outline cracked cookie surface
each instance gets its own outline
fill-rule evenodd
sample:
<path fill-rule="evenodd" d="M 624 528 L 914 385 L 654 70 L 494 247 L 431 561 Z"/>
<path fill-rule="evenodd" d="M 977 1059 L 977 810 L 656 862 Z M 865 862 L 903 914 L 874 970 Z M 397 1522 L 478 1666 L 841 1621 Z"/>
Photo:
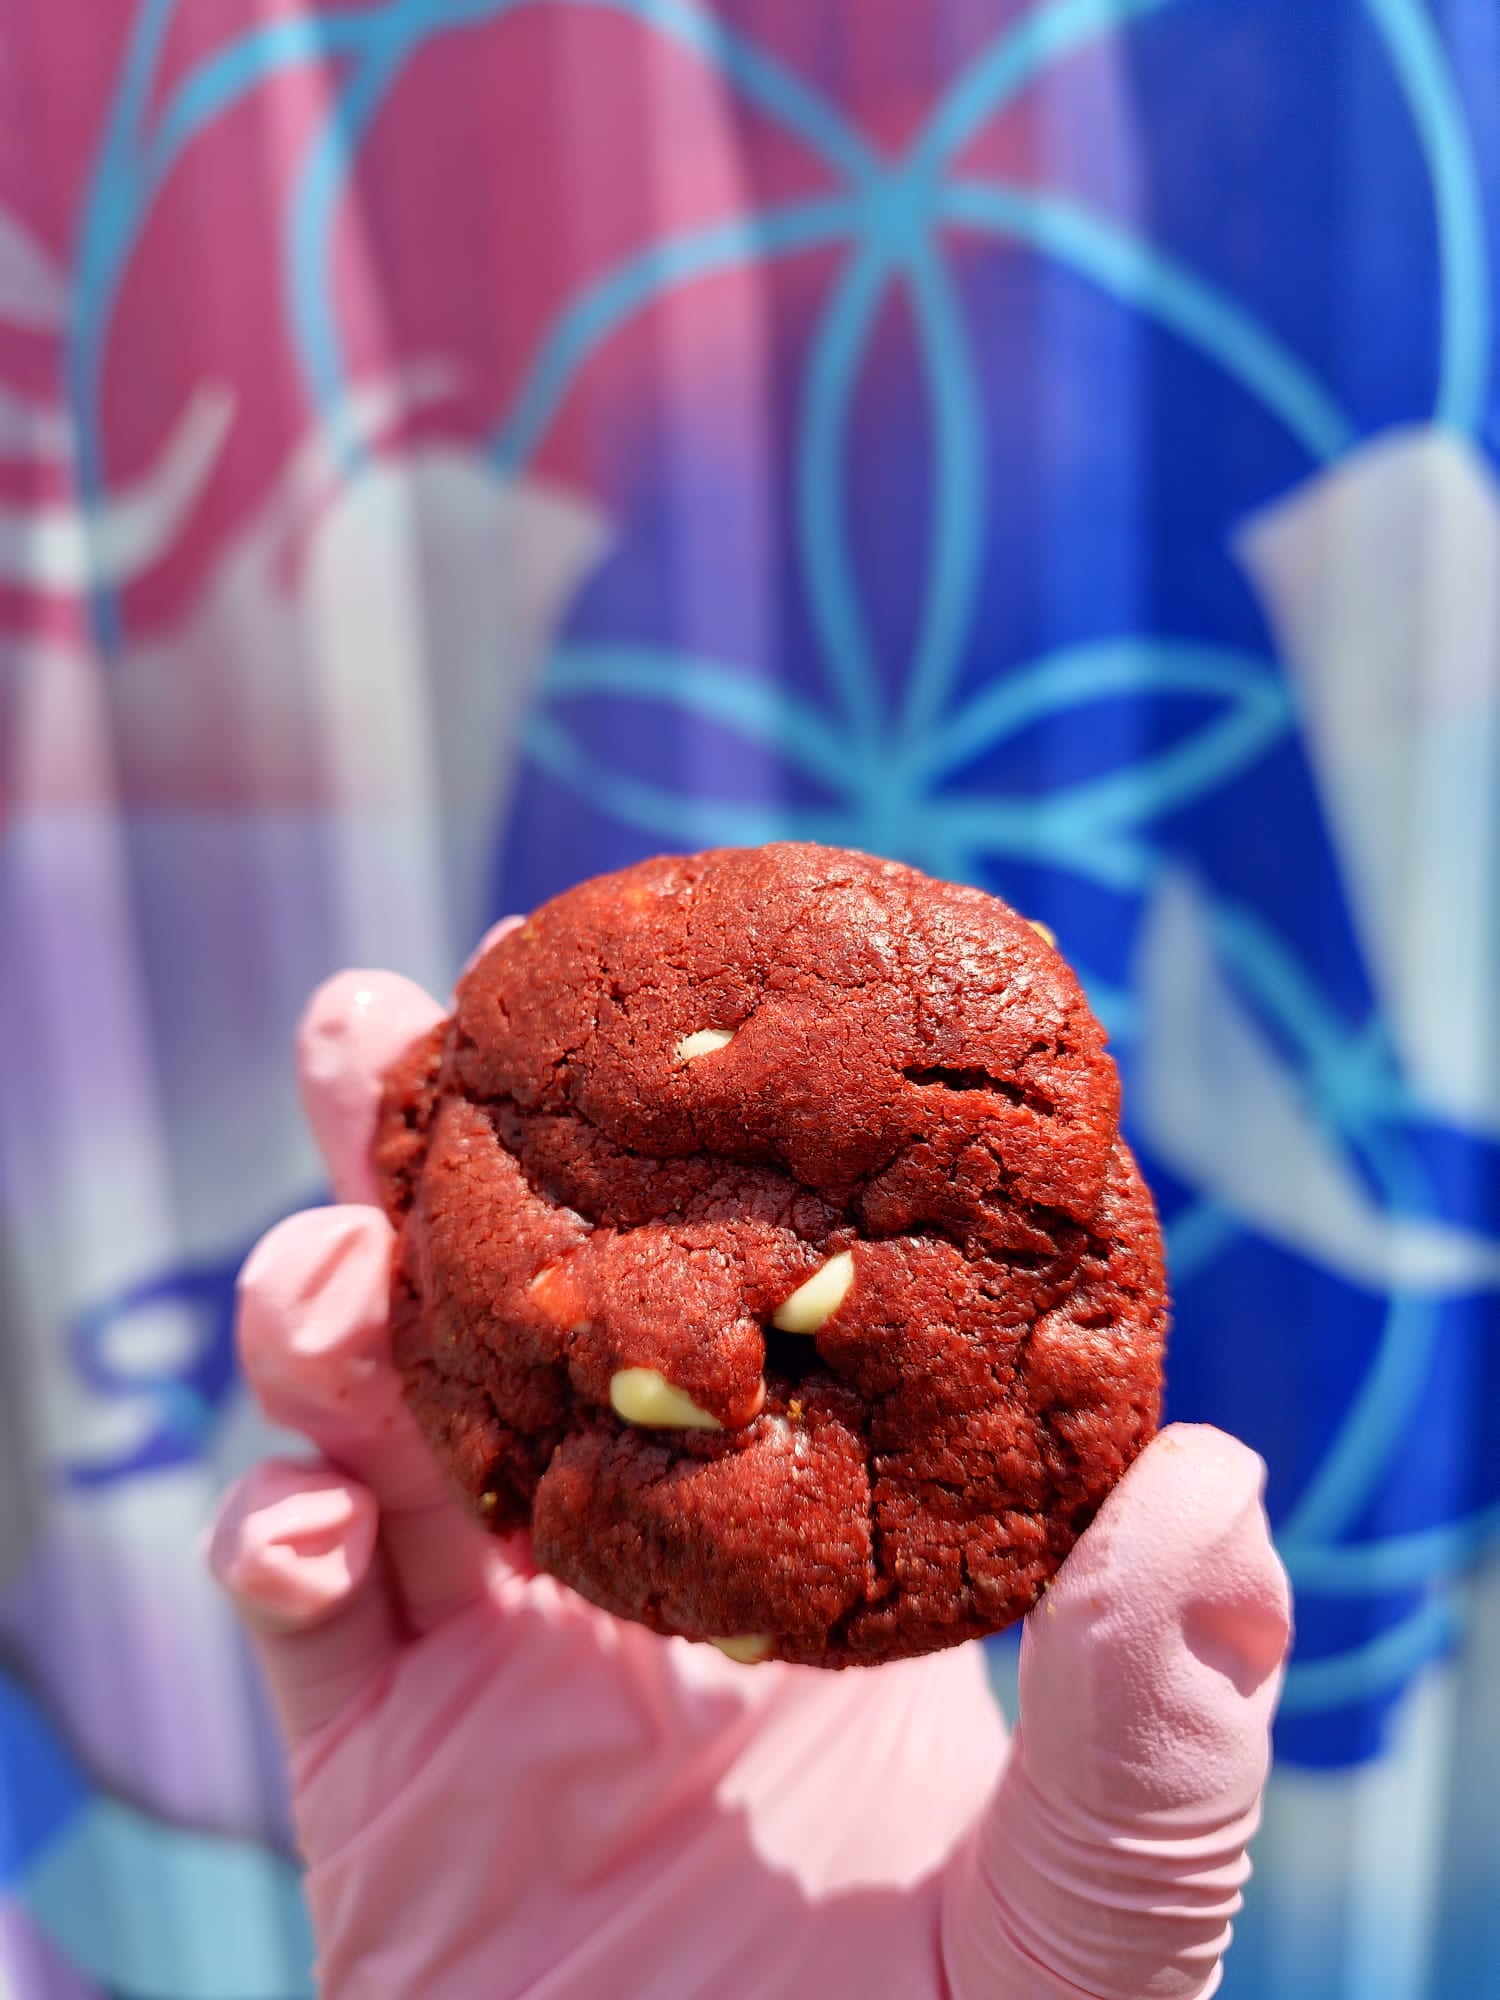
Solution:
<path fill-rule="evenodd" d="M 409 1052 L 388 1080 L 376 1155 L 386 1207 L 399 1228 L 392 1317 L 396 1359 L 422 1430 L 477 1514 L 501 1532 L 529 1525 L 537 1562 L 606 1610 L 691 1638 L 735 1641 L 744 1655 L 838 1666 L 920 1653 L 999 1629 L 1026 1612 L 1157 1423 L 1167 1302 L 1152 1202 L 1118 1133 L 1118 1084 L 1100 1029 L 1064 961 L 1023 919 L 993 897 L 851 852 L 784 844 L 647 862 L 567 891 L 499 940 L 462 980 L 453 1016 Z"/>

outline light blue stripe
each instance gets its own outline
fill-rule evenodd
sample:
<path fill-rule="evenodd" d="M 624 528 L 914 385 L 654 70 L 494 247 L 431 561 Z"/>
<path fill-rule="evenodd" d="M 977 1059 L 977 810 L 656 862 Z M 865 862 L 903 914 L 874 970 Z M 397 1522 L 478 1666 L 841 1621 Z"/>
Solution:
<path fill-rule="evenodd" d="M 109 123 L 105 149 L 115 160 L 136 155 L 144 114 L 178 0 L 143 0 L 119 73 L 119 84 Z"/>
<path fill-rule="evenodd" d="M 1009 802 L 964 799 L 946 795 L 931 800 L 923 810 L 942 839 L 959 844 L 979 855 L 1003 855 L 1057 866 L 1122 893 L 1141 894 L 1149 888 L 1161 867 L 1161 856 L 1149 842 L 1117 832 L 1105 836 L 1050 815 L 1046 800 Z"/>
<path fill-rule="evenodd" d="M 1308 1488 L 1284 1526 L 1289 1538 L 1314 1542 L 1331 1540 L 1346 1529 L 1369 1499 L 1407 1429 L 1427 1381 L 1439 1325 L 1438 1307 L 1430 1298 L 1398 1293 L 1391 1299 L 1374 1355 L 1357 1393 Z"/>
<path fill-rule="evenodd" d="M 539 767 L 602 812 L 685 851 L 698 846 L 729 845 L 755 846 L 776 839 L 798 838 L 842 845 L 849 825 L 847 813 L 808 810 L 779 802 L 743 804 L 674 793 L 610 771 L 582 752 L 552 718 L 535 717 L 525 731 L 525 748 Z"/>
<path fill-rule="evenodd" d="M 1445 48 L 1421 0 L 1365 0 L 1366 9 L 1383 40 L 1408 105 L 1430 175 L 1439 242 L 1442 325 L 1442 356 L 1435 412 L 1437 421 L 1468 433 L 1476 432 L 1483 422 L 1488 388 L 1491 341 L 1491 302 L 1484 211 L 1472 141 Z"/>
<path fill-rule="evenodd" d="M 914 746 L 901 767 L 911 782 L 926 783 L 943 778 L 1023 728 L 1062 709 L 1114 696 L 1183 693 L 1226 699 L 1243 708 L 1284 711 L 1286 696 L 1270 663 L 1253 654 L 1193 643 L 1130 637 L 1067 648 L 1020 667 L 977 695 L 970 703 Z"/>
<path fill-rule="evenodd" d="M 296 1872 L 287 1860 L 248 1841 L 193 1832 L 150 1820 L 144 1814 L 115 1802 L 100 1800 L 32 1867 L 21 1889 L 21 1905 L 75 1967 L 116 1993 L 190 2000 L 312 2000 L 312 1936 Z"/>
<path fill-rule="evenodd" d="M 976 136 L 986 121 L 1040 74 L 1091 41 L 1110 34 L 1139 17 L 1159 10 L 1174 0 L 1057 0 L 1038 7 L 1001 33 L 963 73 L 932 115 L 911 154 L 913 170 L 924 173 L 932 171 Z"/>
<path fill-rule="evenodd" d="M 1375 1492 L 1403 1438 L 1429 1377 L 1440 1326 L 1440 1305 L 1431 1295 L 1392 1294 L 1374 1357 L 1310 1484 L 1285 1525 L 1288 1536 L 1314 1541 L 1332 1540 L 1353 1522 Z M 1428 1172 L 1405 1133 L 1381 1127 L 1383 1102 L 1360 1103 L 1346 1082 L 1343 1094 L 1327 1110 L 1344 1126 L 1359 1121 L 1362 1152 L 1387 1209 L 1399 1214 L 1431 1215 L 1438 1210 Z M 1365 1070 L 1378 1092 L 1379 1074 Z"/>
<path fill-rule="evenodd" d="M 571 649 L 556 655 L 548 667 L 544 692 L 550 701 L 586 694 L 612 694 L 659 702 L 734 728 L 766 746 L 787 762 L 840 794 L 851 790 L 851 770 L 847 744 L 814 709 L 789 688 L 713 662 L 620 646 Z"/>
<path fill-rule="evenodd" d="M 558 318 L 490 447 L 497 463 L 511 471 L 525 463 L 569 391 L 581 367 L 618 328 L 654 299 L 687 282 L 758 260 L 788 255 L 841 239 L 853 228 L 859 211 L 849 197 L 829 197 L 735 218 L 655 243 L 584 290 Z"/>
<path fill-rule="evenodd" d="M 1296 357 L 1239 305 L 1146 242 L 1064 197 L 1039 194 L 1000 183 L 960 180 L 944 188 L 939 206 L 947 221 L 1015 237 L 1080 274 L 1167 329 L 1211 360 L 1271 412 L 1315 460 L 1330 461 L 1355 442 L 1354 426 L 1313 375 Z"/>
<path fill-rule="evenodd" d="M 911 731 L 922 731 L 942 712 L 957 678 L 970 625 L 982 558 L 985 496 L 984 412 L 970 347 L 947 269 L 925 238 L 907 266 L 933 424 L 933 489 L 926 596 L 905 706 L 905 727 Z"/>
<path fill-rule="evenodd" d="M 1243 676 L 1206 673 L 1190 656 L 1167 660 L 1147 679 L 1137 671 L 1152 647 L 1124 643 L 1097 649 L 1103 657 L 1042 664 L 1036 671 L 1067 682 L 1066 692 L 1031 679 L 992 690 L 973 705 L 1010 726 L 1063 705 L 1078 706 L 1092 694 L 1125 691 L 1147 693 L 1175 687 L 1201 694 L 1207 681 L 1229 681 L 1239 704 L 1237 712 L 1180 745 L 1127 770 L 1027 799 L 968 800 L 961 794 L 945 793 L 928 805 L 950 837 L 970 840 L 982 824 L 987 829 L 981 843 L 987 850 L 1046 856 L 1111 887 L 1145 888 L 1159 863 L 1154 850 L 1122 838 L 1118 830 L 1179 807 L 1257 756 L 1286 728 L 1287 716 L 1279 688 L 1262 674 L 1248 684 Z M 998 728 L 985 739 L 992 741 L 1005 730 Z"/>
<path fill-rule="evenodd" d="M 185 149 L 209 126 L 267 80 L 299 65 L 362 50 L 372 39 L 372 31 L 382 26 L 382 16 L 354 15 L 304 15 L 275 23 L 255 34 L 244 37 L 221 54 L 199 66 L 177 90 L 159 120 L 144 158 L 146 195 L 153 195 L 170 175 Z"/>
<path fill-rule="evenodd" d="M 847 537 L 845 435 L 853 390 L 878 308 L 892 274 L 892 250 L 882 245 L 853 254 L 825 307 L 808 359 L 796 465 L 797 514 L 804 583 L 811 616 L 834 689 L 859 744 L 850 751 L 867 759 L 880 727 L 875 662 Z"/>
<path fill-rule="evenodd" d="M 1111 775 L 1064 788 L 1052 796 L 1089 827 L 1120 821 L 1159 817 L 1196 798 L 1256 761 L 1289 727 L 1289 712 L 1277 688 L 1270 688 L 1271 699 L 1248 704 L 1180 744 Z"/>
<path fill-rule="evenodd" d="M 1264 922 L 1243 908 L 1220 902 L 1209 919 L 1216 946 L 1238 980 L 1299 1051 L 1317 1109 L 1347 1136 L 1355 1133 L 1385 1205 L 1396 1213 L 1431 1214 L 1434 1206 L 1421 1162 L 1408 1143 L 1382 1127 L 1402 1105 L 1393 1103 L 1379 1067 L 1344 1068 L 1340 1093 L 1330 1100 L 1317 1096 L 1316 1080 L 1321 1070 L 1337 1071 L 1355 1038 Z M 1284 1526 L 1291 1541 L 1329 1541 L 1347 1527 L 1369 1498 L 1399 1442 L 1428 1375 L 1440 1319 L 1438 1303 L 1429 1296 L 1396 1292 L 1390 1296 L 1382 1328 L 1363 1380 L 1309 1486 Z"/>
<path fill-rule="evenodd" d="M 1368 1542 L 1347 1544 L 1301 1537 L 1287 1528 L 1278 1537 L 1278 1547 L 1292 1579 L 1298 1590 L 1334 1596 L 1370 1596 L 1401 1591 L 1456 1577 L 1491 1551 L 1500 1540 L 1500 1507 L 1498 1503 L 1459 1521 Z"/>
<path fill-rule="evenodd" d="M 361 449 L 348 423 L 348 387 L 332 287 L 333 265 L 332 234 L 339 201 L 365 131 L 412 51 L 406 40 L 384 41 L 366 56 L 337 101 L 309 152 L 291 203 L 286 247 L 287 285 L 294 335 L 310 397 L 317 407 L 330 442 L 346 459 L 358 459 Z"/>
<path fill-rule="evenodd" d="M 1279 1705 L 1286 1714 L 1317 1713 L 1366 1701 L 1400 1687 L 1429 1662 L 1451 1650 L 1459 1635 L 1459 1623 L 1452 1606 L 1442 1599 L 1424 1605 L 1401 1624 L 1359 1648 L 1328 1659 L 1290 1664 Z"/>
<path fill-rule="evenodd" d="M 1338 1052 L 1352 1035 L 1351 1025 L 1332 1009 L 1275 932 L 1257 914 L 1242 906 L 1223 899 L 1214 902 L 1209 916 L 1210 930 L 1217 950 L 1261 1008 L 1293 1044 L 1304 1066 L 1312 1068 Z"/>

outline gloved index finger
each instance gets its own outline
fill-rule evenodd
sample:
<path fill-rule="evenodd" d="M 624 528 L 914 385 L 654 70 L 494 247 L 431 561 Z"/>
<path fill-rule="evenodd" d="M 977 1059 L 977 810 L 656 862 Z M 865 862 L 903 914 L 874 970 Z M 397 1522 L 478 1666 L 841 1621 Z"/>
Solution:
<path fill-rule="evenodd" d="M 393 1233 L 385 1217 L 371 1207 L 347 1206 L 301 1212 L 277 1224 L 255 1248 L 240 1275 L 237 1339 L 245 1376 L 267 1416 L 311 1439 L 325 1459 L 366 1486 L 379 1506 L 381 1539 L 396 1591 L 413 1629 L 426 1632 L 482 1593 L 493 1554 L 491 1539 L 457 1504 L 404 1402 L 400 1377 L 391 1357 L 388 1313 Z"/>
<path fill-rule="evenodd" d="M 305 1111 L 339 1201 L 374 1205 L 379 1202 L 373 1152 L 383 1079 L 397 1058 L 444 1017 L 441 1005 L 412 981 L 388 972 L 352 970 L 336 974 L 316 990 L 305 1011 L 297 1034 L 297 1073 Z"/>

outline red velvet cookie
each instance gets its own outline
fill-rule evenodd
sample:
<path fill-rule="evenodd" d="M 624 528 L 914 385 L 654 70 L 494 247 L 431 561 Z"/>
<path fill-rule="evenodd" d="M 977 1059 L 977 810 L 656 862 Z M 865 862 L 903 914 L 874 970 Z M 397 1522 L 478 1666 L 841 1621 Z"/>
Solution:
<path fill-rule="evenodd" d="M 839 1667 L 923 1652 L 1002 1628 L 1027 1610 L 1157 1423 L 1166 1309 L 1160 1242 L 1150 1198 L 1118 1133 L 1118 1081 L 1101 1030 L 1057 951 L 997 898 L 852 852 L 786 844 L 646 862 L 562 894 L 493 946 L 462 980 L 453 1016 L 413 1049 L 388 1081 L 378 1152 L 385 1202 L 400 1232 L 393 1300 L 394 1353 L 420 1426 L 473 1509 L 500 1533 L 530 1525 L 535 1560 L 598 1605 L 664 1632 L 741 1642 L 742 1653 Z"/>

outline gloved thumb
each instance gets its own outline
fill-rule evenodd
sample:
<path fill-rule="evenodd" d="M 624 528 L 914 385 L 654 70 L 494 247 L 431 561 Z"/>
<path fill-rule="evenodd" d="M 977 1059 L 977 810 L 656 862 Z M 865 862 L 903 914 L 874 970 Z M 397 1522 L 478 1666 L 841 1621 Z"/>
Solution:
<path fill-rule="evenodd" d="M 1261 1500 L 1264 1468 L 1254 1452 L 1211 1428 L 1178 1426 L 1159 1435 L 1111 1495 L 1027 1624 L 1020 1666 L 1021 1723 L 997 1795 L 945 1885 L 944 1944 L 955 2000 L 1083 1995 L 1092 2000 L 1202 2000 L 1217 1987 L 1269 1761 L 1269 1730 L 1289 1634 L 1289 1591 L 1271 1544 Z"/>

